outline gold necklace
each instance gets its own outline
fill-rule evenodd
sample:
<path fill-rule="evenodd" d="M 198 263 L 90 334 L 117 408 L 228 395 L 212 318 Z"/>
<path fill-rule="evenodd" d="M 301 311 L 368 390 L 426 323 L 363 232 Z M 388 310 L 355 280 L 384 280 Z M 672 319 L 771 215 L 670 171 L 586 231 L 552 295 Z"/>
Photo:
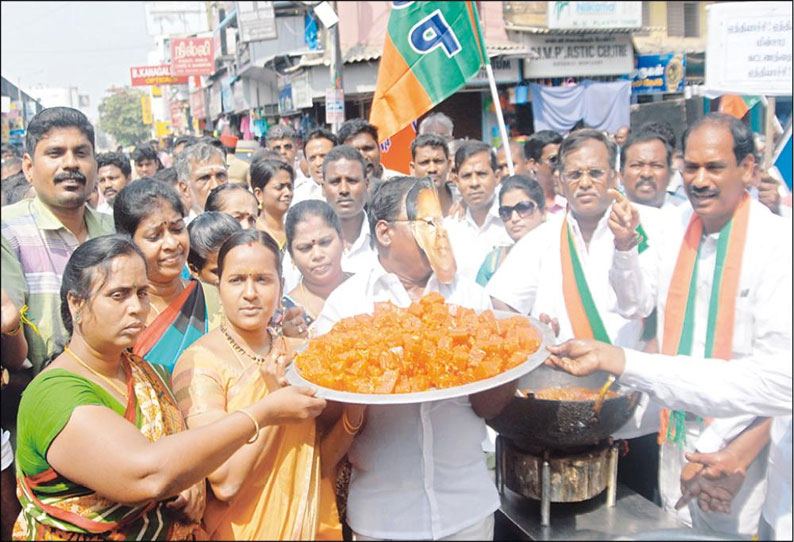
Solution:
<path fill-rule="evenodd" d="M 273 339 L 268 328 L 268 334 L 270 337 L 270 343 L 267 352 L 262 356 L 257 356 L 249 352 L 239 344 L 238 344 L 228 331 L 224 324 L 222 322 L 220 329 L 231 348 L 235 353 L 235 354 L 239 352 L 259 365 L 263 365 L 266 361 L 266 357 L 272 349 L 272 345 Z M 242 362 L 238 356 L 238 361 Z"/>
<path fill-rule="evenodd" d="M 117 391 L 126 401 L 128 398 L 127 393 L 120 388 L 117 384 L 108 378 L 92 368 L 82 360 L 66 345 L 63 350 L 72 357 L 72 358 L 89 371 L 103 380 Z"/>

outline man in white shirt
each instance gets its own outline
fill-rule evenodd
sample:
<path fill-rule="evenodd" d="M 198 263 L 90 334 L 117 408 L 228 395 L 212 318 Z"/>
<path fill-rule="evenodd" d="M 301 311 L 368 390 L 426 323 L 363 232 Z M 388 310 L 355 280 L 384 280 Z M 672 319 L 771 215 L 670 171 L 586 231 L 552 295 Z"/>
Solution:
<path fill-rule="evenodd" d="M 542 130 L 529 137 L 524 146 L 528 167 L 533 173 L 535 178 L 543 187 L 547 214 L 555 214 L 565 212 L 567 204 L 566 200 L 556 192 L 554 175 L 558 162 L 558 151 L 563 139 L 561 135 L 551 130 Z"/>
<path fill-rule="evenodd" d="M 385 168 L 381 162 L 380 146 L 378 142 L 378 136 L 377 127 L 360 118 L 346 120 L 340 127 L 337 134 L 339 144 L 352 146 L 360 152 L 366 163 L 366 175 L 369 180 L 375 179 L 386 180 L 404 175 L 399 172 Z"/>
<path fill-rule="evenodd" d="M 500 499 L 488 472 L 480 445 L 485 433 L 484 418 L 494 417 L 505 406 L 515 392 L 516 381 L 497 388 L 466 397 L 426 403 L 367 407 L 365 427 L 355 438 L 349 452 L 353 468 L 347 505 L 347 519 L 356 540 L 388 539 L 405 540 L 493 540 L 493 512 L 499 507 Z M 450 303 L 478 310 L 491 308 L 485 290 L 459 274 L 444 279 L 436 275 L 426 253 L 414 237 L 420 181 L 413 178 L 402 178 L 378 184 L 373 191 L 369 214 L 369 226 L 379 254 L 369 267 L 350 278 L 329 296 L 315 325 L 318 333 L 326 333 L 339 319 L 373 311 L 375 303 L 389 301 L 404 308 L 431 291 L 439 292 Z"/>
<path fill-rule="evenodd" d="M 303 150 L 308 164 L 309 178 L 296 179 L 291 206 L 306 200 L 313 199 L 324 201 L 322 189 L 323 179 L 322 169 L 324 160 L 330 150 L 337 145 L 337 139 L 335 135 L 326 129 L 318 128 L 309 133 L 304 142 Z"/>
<path fill-rule="evenodd" d="M 370 262 L 376 258 L 376 253 L 371 243 L 367 215 L 364 209 L 367 202 L 369 182 L 365 174 L 366 168 L 364 159 L 356 149 L 347 145 L 333 147 L 323 161 L 323 194 L 327 202 L 334 210 L 338 216 L 342 227 L 343 243 L 342 267 L 345 272 L 354 273 L 369 267 Z"/>
<path fill-rule="evenodd" d="M 467 210 L 462 220 L 450 215 L 444 219 L 444 225 L 448 232 L 460 273 L 468 279 L 475 280 L 480 267 L 485 259 L 495 247 L 512 245 L 512 241 L 506 231 L 503 223 L 498 214 L 498 199 L 495 194 L 498 181 L 496 173 L 497 169 L 495 154 L 489 145 L 480 141 L 467 141 L 458 148 L 455 157 L 457 174 L 456 183 Z"/>
<path fill-rule="evenodd" d="M 615 161 L 616 145 L 600 132 L 592 130 L 580 130 L 565 138 L 559 150 L 562 183 L 561 192 L 569 203 L 570 210 L 562 215 L 550 215 L 546 222 L 519 240 L 486 286 L 496 308 L 510 309 L 544 319 L 555 318 L 559 325 L 559 339 L 564 340 L 576 337 L 595 337 L 615 345 L 638 348 L 641 343 L 643 321 L 625 318 L 615 310 L 616 297 L 610 288 L 605 288 L 616 246 L 608 224 L 610 206 L 613 200 L 608 191 L 615 186 L 617 173 L 611 166 Z M 658 427 L 658 407 L 644 394 L 633 418 L 612 437 L 627 439 L 642 439 L 629 442 L 630 456 L 622 457 L 618 472 L 621 481 L 650 500 L 658 498 L 656 461 L 659 455 L 654 435 Z M 648 241 L 651 246 L 661 234 L 657 233 L 658 209 L 643 206 L 643 231 L 647 231 Z M 652 256 L 644 248 L 639 260 L 643 262 Z"/>
<path fill-rule="evenodd" d="M 129 159 L 123 153 L 110 152 L 97 154 L 97 183 L 98 189 L 103 195 L 104 201 L 97 206 L 97 211 L 112 215 L 113 213 L 113 203 L 117 194 L 130 182 L 131 176 L 131 167 Z"/>
<path fill-rule="evenodd" d="M 752 180 L 754 164 L 752 135 L 747 127 L 733 117 L 712 113 L 691 127 L 685 145 L 684 185 L 692 207 L 672 209 L 665 214 L 666 236 L 653 246 L 655 266 L 639 265 L 634 249 L 616 252 L 609 280 L 617 295 L 616 309 L 629 318 L 643 318 L 657 306 L 662 354 L 735 360 L 754 358 L 760 361 L 776 355 L 791 358 L 791 223 L 772 214 L 768 209 L 748 196 L 746 188 Z M 660 456 L 660 487 L 664 506 L 670 510 L 681 496 L 679 478 L 697 468 L 685 459 L 685 452 L 717 453 L 756 420 L 750 415 L 720 418 L 705 426 L 688 414 L 680 431 L 667 433 L 676 440 L 662 444 Z M 734 499 L 731 516 L 703 511 L 690 503 L 689 510 L 694 527 L 735 535 L 755 535 L 763 501 L 766 460 L 764 451 L 751 464 L 740 492 Z M 626 202 L 614 218 L 616 242 L 626 224 L 630 227 L 630 205 Z M 686 508 L 680 518 L 687 520 Z"/>
<path fill-rule="evenodd" d="M 775 416 L 771 431 L 772 445 L 769 456 L 766 495 L 758 535 L 761 540 L 792 540 L 792 534 L 792 374 L 791 355 L 750 357 L 727 362 L 721 359 L 651 354 L 613 347 L 600 342 L 576 339 L 550 348 L 554 355 L 549 359 L 553 365 L 577 376 L 584 376 L 596 371 L 606 371 L 618 376 L 620 384 L 651 394 L 657 401 L 671 408 L 684 409 L 702 416 L 733 416 L 739 414 L 749 414 L 761 416 Z"/>
<path fill-rule="evenodd" d="M 687 200 L 668 193 L 667 189 L 671 179 L 672 149 L 661 135 L 655 132 L 641 130 L 636 134 L 631 135 L 622 149 L 621 158 L 621 166 L 622 182 L 627 197 L 632 202 L 659 208 L 675 207 L 683 204 L 687 204 Z"/>

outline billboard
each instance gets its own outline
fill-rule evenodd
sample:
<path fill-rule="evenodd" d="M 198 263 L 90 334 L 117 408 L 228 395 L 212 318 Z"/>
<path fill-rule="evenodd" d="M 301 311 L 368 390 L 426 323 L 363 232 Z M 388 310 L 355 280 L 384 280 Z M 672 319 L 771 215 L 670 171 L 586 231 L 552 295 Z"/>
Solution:
<path fill-rule="evenodd" d="M 686 72 L 686 56 L 681 54 L 667 54 L 663 55 L 638 55 L 635 59 L 635 68 L 632 72 L 632 94 L 682 93 L 684 89 L 684 79 Z"/>
<path fill-rule="evenodd" d="M 170 64 L 161 64 L 163 65 L 142 66 L 130 67 L 131 86 L 147 86 L 177 84 L 182 84 L 187 82 L 187 77 L 179 77 L 172 75 Z"/>
<path fill-rule="evenodd" d="M 177 76 L 211 75 L 215 72 L 214 58 L 213 53 L 213 37 L 173 38 L 171 41 L 171 63 L 172 73 Z"/>

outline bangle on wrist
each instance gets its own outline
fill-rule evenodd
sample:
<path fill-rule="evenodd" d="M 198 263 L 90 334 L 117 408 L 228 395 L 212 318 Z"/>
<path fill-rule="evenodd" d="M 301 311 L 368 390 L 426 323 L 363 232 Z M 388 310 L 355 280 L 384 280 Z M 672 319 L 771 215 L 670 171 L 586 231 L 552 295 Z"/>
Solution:
<path fill-rule="evenodd" d="M 260 427 L 258 422 L 254 416 L 251 413 L 244 409 L 240 409 L 236 412 L 241 412 L 247 416 L 251 419 L 255 426 L 255 432 L 251 438 L 245 444 L 250 444 L 254 443 L 257 439 L 259 435 L 260 431 Z"/>
<path fill-rule="evenodd" d="M 635 235 L 632 239 L 628 241 L 615 239 L 614 244 L 615 248 L 620 251 L 626 251 L 630 250 L 639 244 L 640 239 L 640 235 L 635 233 Z"/>
<path fill-rule="evenodd" d="M 363 424 L 363 415 L 360 422 L 356 426 L 352 425 L 347 416 L 347 410 L 343 411 L 342 420 L 344 431 L 351 435 L 354 435 L 358 433 L 361 428 Z"/>

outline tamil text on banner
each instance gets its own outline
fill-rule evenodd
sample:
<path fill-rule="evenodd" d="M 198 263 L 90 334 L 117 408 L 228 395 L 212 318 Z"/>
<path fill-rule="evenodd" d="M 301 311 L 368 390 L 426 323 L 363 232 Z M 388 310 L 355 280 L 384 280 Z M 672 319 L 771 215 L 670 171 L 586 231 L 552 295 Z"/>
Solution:
<path fill-rule="evenodd" d="M 400 172 L 406 175 L 410 174 L 409 164 L 412 160 L 411 152 L 410 148 L 411 142 L 415 139 L 417 131 L 417 122 L 413 121 L 400 131 L 380 143 L 381 157 L 381 162 L 386 168 Z"/>
<path fill-rule="evenodd" d="M 640 55 L 635 57 L 635 68 L 632 72 L 631 94 L 681 93 L 684 89 L 684 79 L 686 71 L 686 56 L 682 54 L 666 54 L 664 55 Z"/>
<path fill-rule="evenodd" d="M 473 2 L 398 2 L 391 2 L 391 9 L 369 122 L 378 128 L 379 141 L 384 141 L 465 85 L 466 81 L 477 74 L 480 68 L 487 60 L 476 8 Z"/>
<path fill-rule="evenodd" d="M 173 38 L 171 41 L 171 61 L 172 73 L 177 76 L 211 75 L 215 70 L 213 51 L 213 37 L 195 37 L 193 38 Z"/>
<path fill-rule="evenodd" d="M 792 2 L 727 2 L 707 5 L 708 23 L 708 34 L 706 52 L 705 86 L 707 91 L 715 93 L 727 93 L 749 95 L 792 95 Z"/>
<path fill-rule="evenodd" d="M 159 65 L 130 67 L 131 86 L 148 86 L 159 85 L 182 84 L 187 83 L 188 79 L 184 76 L 176 76 L 172 73 L 170 64 L 163 64 Z"/>

